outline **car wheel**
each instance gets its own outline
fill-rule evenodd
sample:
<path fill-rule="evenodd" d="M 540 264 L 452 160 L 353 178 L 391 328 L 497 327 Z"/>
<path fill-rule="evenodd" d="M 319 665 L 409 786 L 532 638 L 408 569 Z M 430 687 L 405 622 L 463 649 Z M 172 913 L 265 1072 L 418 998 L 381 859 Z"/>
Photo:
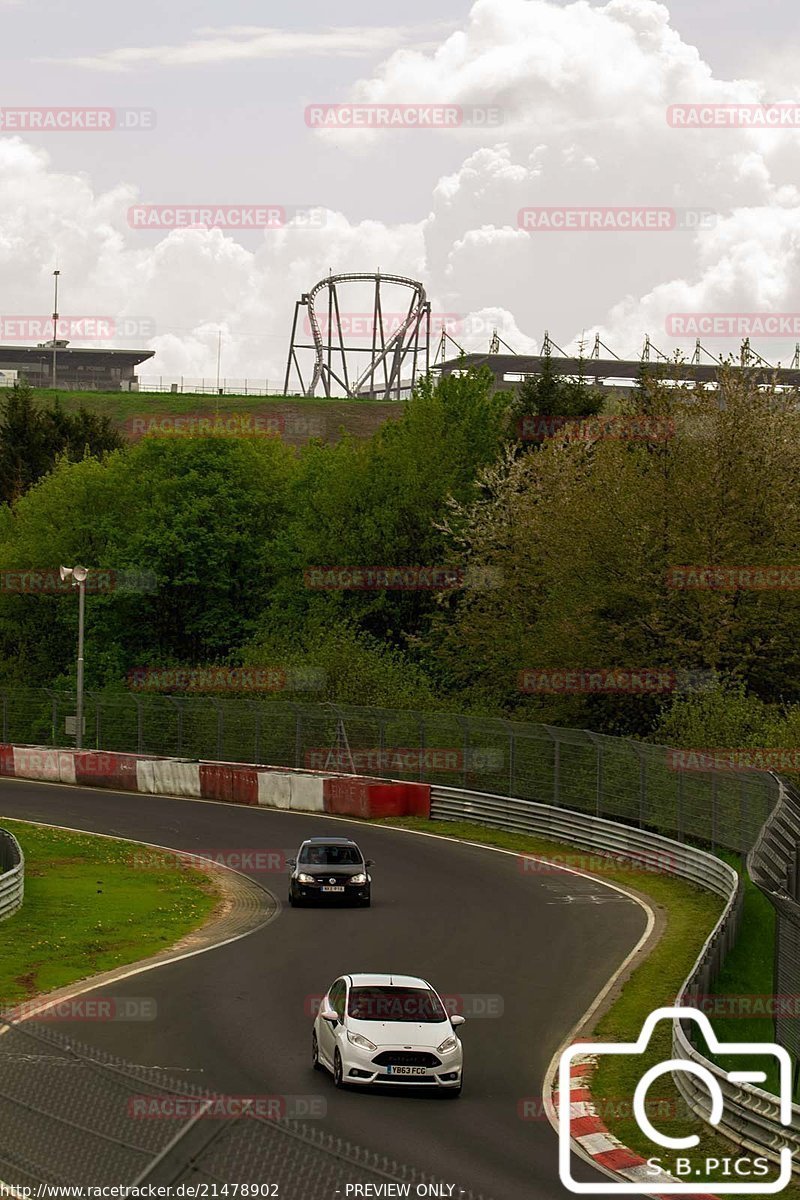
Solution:
<path fill-rule="evenodd" d="M 312 1068 L 317 1071 L 322 1070 L 322 1065 L 319 1058 L 318 1039 L 315 1031 L 312 1035 Z"/>
<path fill-rule="evenodd" d="M 339 1050 L 337 1048 L 334 1058 L 334 1070 L 333 1074 L 334 1086 L 339 1089 L 344 1088 L 343 1067 L 341 1057 Z"/>
<path fill-rule="evenodd" d="M 461 1096 L 463 1087 L 463 1072 L 457 1088 L 447 1088 L 444 1094 L 451 1099 L 459 1098 Z"/>
<path fill-rule="evenodd" d="M 288 904 L 291 908 L 295 906 L 296 902 L 292 893 L 289 893 L 288 898 Z"/>
<path fill-rule="evenodd" d="M 366 899 L 363 899 L 358 902 L 360 907 L 371 907 L 371 897 L 367 897 Z"/>

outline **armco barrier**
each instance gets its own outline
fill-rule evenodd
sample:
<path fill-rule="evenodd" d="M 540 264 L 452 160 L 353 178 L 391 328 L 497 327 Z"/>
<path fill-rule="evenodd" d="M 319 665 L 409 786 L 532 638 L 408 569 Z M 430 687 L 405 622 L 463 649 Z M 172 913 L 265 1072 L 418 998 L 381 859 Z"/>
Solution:
<path fill-rule="evenodd" d="M 414 815 L 430 815 L 430 786 L 422 784 L 369 780 L 354 781 L 352 776 L 336 776 L 320 772 L 259 767 L 249 764 L 171 759 L 100 751 L 74 751 L 37 747 L 0 745 L 0 774 L 33 780 L 104 787 L 153 795 L 171 795 L 311 813 L 325 813 L 370 817 Z M 337 782 L 344 785 L 340 791 L 325 790 Z M 361 786 L 357 793 L 350 791 L 355 781 Z"/>
<path fill-rule="evenodd" d="M 200 763 L 200 787 L 202 797 L 226 802 L 253 806 L 258 804 L 258 772 L 253 768 L 244 765 L 216 763 Z"/>
<path fill-rule="evenodd" d="M 340 777 L 324 780 L 325 811 L 335 814 L 368 819 L 414 815 L 429 815 L 430 805 L 430 786 L 416 784 L 377 782 L 373 779 L 353 777 Z"/>
<path fill-rule="evenodd" d="M 528 800 L 423 784 L 396 783 L 306 771 L 272 770 L 243 765 L 160 759 L 129 755 L 108 755 L 117 762 L 91 764 L 78 752 L 0 745 L 0 770 L 29 778 L 75 782 L 77 772 L 91 776 L 94 768 L 102 779 L 115 771 L 132 785 L 135 766 L 136 790 L 220 799 L 303 811 L 365 817 L 428 815 L 435 819 L 470 819 L 482 824 L 545 837 L 606 855 L 615 855 L 649 863 L 657 855 L 658 870 L 680 877 L 723 898 L 725 908 L 676 1000 L 691 1005 L 692 995 L 707 993 L 735 936 L 742 906 L 742 888 L 736 871 L 716 856 L 645 829 L 572 810 L 553 807 Z M 673 1056 L 693 1061 L 718 1078 L 727 1106 L 719 1128 L 737 1143 L 776 1162 L 783 1145 L 795 1150 L 794 1169 L 800 1173 L 800 1105 L 794 1105 L 792 1125 L 788 1129 L 780 1124 L 777 1097 L 751 1084 L 730 1085 L 723 1072 L 693 1045 L 679 1019 L 673 1025 Z M 676 1073 L 675 1081 L 691 1109 L 704 1121 L 710 1116 L 709 1094 L 690 1074 Z M 0 877 L 0 917 L 5 889 L 13 890 L 17 908 L 22 893 L 22 856 L 18 846 L 19 866 Z"/>
<path fill-rule="evenodd" d="M 10 917 L 22 906 L 24 897 L 24 856 L 17 839 L 9 832 L 0 828 L 0 920 Z"/>
<path fill-rule="evenodd" d="M 658 869 L 713 892 L 725 901 L 723 912 L 703 947 L 698 960 L 676 997 L 676 1004 L 691 1006 L 692 996 L 707 995 L 725 957 L 734 942 L 741 914 L 743 891 L 737 872 L 717 856 L 650 832 L 570 810 L 557 809 L 534 802 L 434 786 L 431 795 L 431 817 L 440 820 L 466 820 L 568 843 L 604 855 L 618 855 L 647 863 L 657 861 Z M 731 1084 L 723 1071 L 707 1058 L 690 1042 L 687 1023 L 673 1022 L 672 1054 L 676 1058 L 690 1060 L 717 1078 L 725 1099 L 725 1113 L 718 1129 L 736 1143 L 777 1163 L 782 1145 L 794 1151 L 793 1170 L 800 1176 L 800 1105 L 793 1105 L 793 1121 L 789 1129 L 780 1123 L 777 1097 L 751 1084 Z M 682 1072 L 672 1076 L 681 1094 L 698 1118 L 709 1122 L 711 1094 L 695 1076 Z"/>

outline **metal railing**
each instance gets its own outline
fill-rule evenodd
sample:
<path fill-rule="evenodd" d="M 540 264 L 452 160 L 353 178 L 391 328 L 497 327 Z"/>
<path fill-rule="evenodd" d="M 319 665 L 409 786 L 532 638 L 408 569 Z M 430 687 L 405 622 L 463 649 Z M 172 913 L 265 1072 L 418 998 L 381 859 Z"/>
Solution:
<path fill-rule="evenodd" d="M 305 1200 L 330 1200 L 356 1179 L 377 1196 L 381 1184 L 394 1183 L 390 1194 L 404 1194 L 396 1185 L 407 1185 L 413 1196 L 417 1185 L 435 1182 L 430 1175 L 325 1132 L 321 1122 L 254 1115 L 225 1116 L 226 1098 L 170 1076 L 165 1069 L 131 1064 L 97 1047 L 83 1045 L 66 1038 L 46 1024 L 18 1023 L 0 1016 L 0 1179 L 15 1187 L 36 1189 L 38 1184 L 85 1186 L 88 1180 L 97 1185 L 198 1185 L 209 1196 L 234 1194 L 230 1185 L 265 1185 L 259 1194 L 266 1195 L 268 1182 L 279 1196 L 301 1195 Z M 219 1106 L 213 1119 L 202 1119 L 202 1111 L 209 1100 Z M 325 1096 L 296 1097 L 311 1102 L 325 1114 Z M 460 1193 L 466 1200 L 481 1200 L 467 1189 Z M 184 1114 L 175 1119 L 174 1102 L 178 1101 Z"/>
<path fill-rule="evenodd" d="M 24 898 L 24 856 L 18 840 L 8 831 L 0 828 L 0 920 L 10 917 L 21 908 Z"/>
<path fill-rule="evenodd" d="M 708 994 L 727 954 L 735 942 L 741 916 L 744 890 L 737 872 L 717 856 L 654 833 L 591 816 L 518 799 L 437 787 L 432 790 L 431 817 L 441 820 L 470 820 L 486 825 L 539 836 L 612 856 L 616 855 L 658 864 L 658 869 L 704 888 L 725 899 L 724 909 L 675 1001 L 679 1005 L 691 1005 L 693 996 Z M 778 1098 L 754 1085 L 730 1083 L 725 1072 L 702 1054 L 689 1038 L 691 1023 L 673 1022 L 672 1056 L 692 1061 L 716 1077 L 725 1099 L 725 1113 L 718 1129 L 738 1144 L 777 1162 L 781 1147 L 788 1146 L 796 1153 L 793 1162 L 795 1173 L 800 1173 L 800 1105 L 793 1105 L 792 1127 L 781 1125 Z M 673 1077 L 683 1098 L 695 1114 L 708 1123 L 711 1110 L 711 1097 L 706 1087 L 695 1076 L 677 1072 Z"/>
<path fill-rule="evenodd" d="M 280 765 L 423 782 L 536 801 L 650 829 L 682 841 L 687 839 L 738 853 L 748 853 L 778 800 L 777 783 L 768 773 L 757 771 L 679 770 L 672 749 L 580 730 L 452 713 L 429 713 L 279 700 L 124 692 L 89 692 L 86 697 L 84 747 L 173 757 Z M 75 695 L 44 689 L 0 689 L 0 738 L 1 742 L 66 747 L 74 744 L 65 723 L 75 712 Z"/>
<path fill-rule="evenodd" d="M 800 980 L 800 796 L 789 784 L 782 783 L 779 801 L 763 828 L 748 858 L 748 873 L 776 910 L 775 995 L 788 997 L 795 994 Z M 777 1006 L 775 1018 L 775 1040 L 790 1051 L 800 1064 L 800 1019 L 785 1012 L 781 1006 Z"/>

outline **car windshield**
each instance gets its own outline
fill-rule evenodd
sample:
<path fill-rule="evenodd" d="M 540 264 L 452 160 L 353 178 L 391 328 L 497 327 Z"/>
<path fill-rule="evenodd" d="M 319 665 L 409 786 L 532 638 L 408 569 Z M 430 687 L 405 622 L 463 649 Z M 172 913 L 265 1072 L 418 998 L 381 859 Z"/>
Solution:
<path fill-rule="evenodd" d="M 427 1023 L 439 1023 L 447 1020 L 447 1015 L 438 998 L 431 990 L 396 986 L 378 987 L 355 987 L 351 989 L 348 1004 L 348 1015 L 358 1020 Z"/>
<path fill-rule="evenodd" d="M 341 866 L 358 865 L 363 861 L 360 852 L 355 846 L 347 845 L 306 845 L 302 850 L 299 861 L 306 865 Z"/>

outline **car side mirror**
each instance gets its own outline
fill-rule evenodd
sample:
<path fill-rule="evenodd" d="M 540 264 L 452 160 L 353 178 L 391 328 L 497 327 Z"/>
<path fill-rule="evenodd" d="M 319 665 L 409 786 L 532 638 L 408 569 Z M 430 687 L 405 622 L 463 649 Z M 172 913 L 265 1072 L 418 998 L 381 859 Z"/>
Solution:
<path fill-rule="evenodd" d="M 451 1017 L 451 1024 L 454 1029 L 463 1025 L 464 1025 L 466 1019 L 463 1015 L 457 1014 Z"/>
<path fill-rule="evenodd" d="M 337 1024 L 339 1020 L 337 1012 L 331 1006 L 324 1006 L 320 1013 L 321 1019 L 332 1024 Z"/>
<path fill-rule="evenodd" d="M 365 866 L 368 868 L 374 865 L 374 860 L 369 859 L 365 861 Z"/>
<path fill-rule="evenodd" d="M 293 858 L 292 858 L 285 860 L 287 861 L 287 865 L 293 868 L 297 865 L 297 860 Z"/>

